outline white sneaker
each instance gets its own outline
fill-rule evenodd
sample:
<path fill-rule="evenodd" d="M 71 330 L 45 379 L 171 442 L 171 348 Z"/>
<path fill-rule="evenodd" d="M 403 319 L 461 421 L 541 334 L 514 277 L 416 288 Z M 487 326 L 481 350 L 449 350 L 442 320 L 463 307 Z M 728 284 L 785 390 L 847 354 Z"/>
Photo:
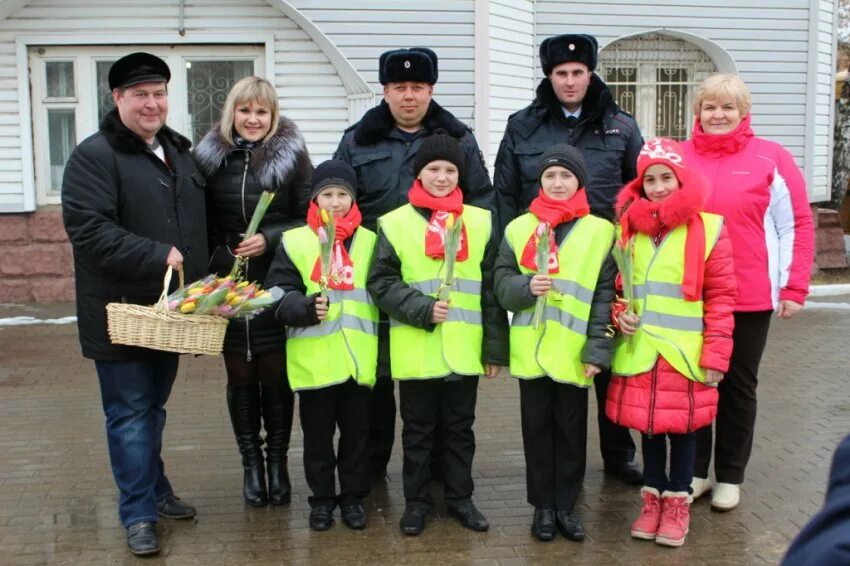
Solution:
<path fill-rule="evenodd" d="M 701 478 L 694 476 L 691 483 L 692 497 L 694 500 L 711 491 L 713 486 L 712 481 L 708 478 Z"/>
<path fill-rule="evenodd" d="M 732 510 L 738 506 L 740 498 L 740 486 L 736 484 L 718 482 L 715 487 L 712 498 L 711 504 L 712 510 L 724 512 Z"/>

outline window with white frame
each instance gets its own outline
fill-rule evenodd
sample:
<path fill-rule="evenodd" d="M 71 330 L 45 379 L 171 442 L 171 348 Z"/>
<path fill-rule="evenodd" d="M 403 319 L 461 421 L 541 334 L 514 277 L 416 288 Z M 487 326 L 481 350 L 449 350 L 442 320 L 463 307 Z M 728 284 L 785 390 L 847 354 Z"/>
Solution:
<path fill-rule="evenodd" d="M 683 40 L 660 34 L 646 34 L 616 41 L 601 50 L 597 72 L 607 84 L 620 107 L 635 117 L 645 138 L 660 136 L 681 140 L 689 138 L 693 122 L 692 101 L 695 87 L 717 69 L 711 58 L 695 45 Z"/>
<path fill-rule="evenodd" d="M 113 62 L 124 55 L 136 51 L 147 51 L 165 59 L 173 73 L 169 85 L 169 104 L 168 125 L 196 143 L 219 118 L 226 96 L 234 83 L 245 76 L 265 74 L 264 47 L 257 45 L 137 46 L 64 46 L 30 47 L 29 62 L 31 85 L 34 158 L 37 204 L 59 204 L 62 177 L 67 160 L 77 143 L 95 132 L 101 119 L 114 106 L 108 86 L 108 71 Z"/>

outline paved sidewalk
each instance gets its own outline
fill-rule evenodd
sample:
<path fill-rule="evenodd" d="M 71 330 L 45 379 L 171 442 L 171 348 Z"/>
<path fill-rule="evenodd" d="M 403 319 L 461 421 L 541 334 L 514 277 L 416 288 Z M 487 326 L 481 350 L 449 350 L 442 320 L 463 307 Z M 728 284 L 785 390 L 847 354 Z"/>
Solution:
<path fill-rule="evenodd" d="M 487 534 L 467 532 L 447 516 L 441 503 L 422 537 L 404 538 L 396 526 L 402 511 L 400 446 L 390 465 L 388 483 L 376 487 L 367 502 L 369 527 L 354 533 L 340 524 L 324 534 L 307 529 L 307 488 L 303 477 L 301 436 L 297 416 L 290 457 L 294 501 L 286 508 L 251 509 L 241 500 L 241 467 L 224 404 L 224 370 L 220 359 L 184 357 L 169 405 L 164 452 L 167 472 L 179 496 L 196 505 L 200 513 L 194 522 L 160 521 L 163 552 L 149 564 L 338 564 L 345 563 L 394 564 L 652 564 L 776 564 L 793 536 L 822 503 L 831 454 L 839 440 L 850 431 L 850 393 L 846 376 L 850 358 L 850 317 L 846 310 L 811 310 L 791 322 L 775 321 L 762 368 L 756 445 L 738 510 L 725 514 L 710 512 L 708 500 L 695 503 L 690 534 L 684 548 L 668 549 L 629 538 L 629 526 L 639 508 L 638 492 L 602 475 L 595 422 L 590 425 L 588 472 L 579 509 L 589 536 L 583 544 L 560 539 L 544 545 L 530 536 L 531 508 L 526 504 L 517 383 L 507 378 L 481 382 L 476 425 L 478 448 L 475 461 L 476 499 L 492 524 Z M 115 488 L 108 463 L 102 411 L 92 362 L 80 358 L 75 325 L 0 327 L 0 564 L 91 564 L 132 563 L 117 516 Z M 54 319 L 72 313 L 69 304 L 35 308 L 31 316 Z M 27 314 L 0 307 L 0 317 Z"/>

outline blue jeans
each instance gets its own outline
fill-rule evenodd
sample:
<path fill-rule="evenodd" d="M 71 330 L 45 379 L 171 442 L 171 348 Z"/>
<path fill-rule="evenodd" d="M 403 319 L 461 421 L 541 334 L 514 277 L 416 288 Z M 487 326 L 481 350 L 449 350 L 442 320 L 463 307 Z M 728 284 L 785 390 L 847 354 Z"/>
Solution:
<path fill-rule="evenodd" d="M 694 432 L 685 434 L 657 434 L 650 438 L 642 434 L 642 445 L 644 465 L 644 485 L 654 488 L 661 492 L 666 491 L 692 493 L 690 485 L 693 478 L 695 463 L 696 445 Z M 668 436 L 670 441 L 670 466 L 669 477 L 667 473 L 667 442 Z"/>
<path fill-rule="evenodd" d="M 95 365 L 100 383 L 103 408 L 106 418 L 106 429 L 111 466 L 119 492 L 119 513 L 122 524 L 127 527 L 140 521 L 157 521 L 157 502 L 174 492 L 165 475 L 161 457 L 162 435 L 166 419 L 165 407 L 177 373 L 178 359 L 177 354 L 153 361 L 134 361 L 126 362 L 96 361 Z"/>

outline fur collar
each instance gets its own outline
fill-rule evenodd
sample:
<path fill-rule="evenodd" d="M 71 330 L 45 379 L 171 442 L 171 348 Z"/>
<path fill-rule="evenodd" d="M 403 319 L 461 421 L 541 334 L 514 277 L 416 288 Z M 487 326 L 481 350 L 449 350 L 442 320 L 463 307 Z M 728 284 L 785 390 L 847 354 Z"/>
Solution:
<path fill-rule="evenodd" d="M 271 188 L 277 187 L 286 183 L 304 160 L 310 161 L 304 140 L 294 122 L 281 116 L 278 128 L 272 137 L 252 151 L 251 166 L 253 176 L 262 187 Z M 217 122 L 193 150 L 194 155 L 198 168 L 207 179 L 213 176 L 229 155 L 239 148 L 226 142 L 221 135 Z"/>
<path fill-rule="evenodd" d="M 604 116 L 608 113 L 616 114 L 620 112 L 606 84 L 594 73 L 592 77 L 582 104 L 580 123 L 585 122 L 589 124 L 602 124 Z M 536 90 L 536 97 L 532 105 L 541 121 L 547 117 L 563 118 L 563 108 L 555 93 L 549 77 L 542 79 Z"/>
<path fill-rule="evenodd" d="M 127 153 L 143 153 L 147 151 L 147 144 L 121 122 L 117 109 L 113 109 L 105 115 L 99 126 L 100 131 L 114 149 Z M 180 152 L 188 151 L 192 143 L 186 138 L 164 125 L 156 135 L 160 142 L 166 141 Z"/>
<path fill-rule="evenodd" d="M 394 119 L 386 102 L 382 100 L 380 104 L 366 112 L 354 129 L 354 140 L 358 145 L 365 146 L 371 145 L 383 139 L 396 127 Z M 430 133 L 439 128 L 444 129 L 450 135 L 459 139 L 471 130 L 449 112 L 432 100 L 427 111 L 422 124 L 426 132 Z"/>
<path fill-rule="evenodd" d="M 637 178 L 626 185 L 618 195 L 616 206 L 622 224 L 627 224 L 631 233 L 638 232 L 654 236 L 664 229 L 671 229 L 685 224 L 703 210 L 707 186 L 700 175 L 691 175 L 689 179 L 683 180 L 680 189 L 671 194 L 668 198 L 660 203 L 654 203 L 645 198 L 642 186 L 642 177 Z"/>

